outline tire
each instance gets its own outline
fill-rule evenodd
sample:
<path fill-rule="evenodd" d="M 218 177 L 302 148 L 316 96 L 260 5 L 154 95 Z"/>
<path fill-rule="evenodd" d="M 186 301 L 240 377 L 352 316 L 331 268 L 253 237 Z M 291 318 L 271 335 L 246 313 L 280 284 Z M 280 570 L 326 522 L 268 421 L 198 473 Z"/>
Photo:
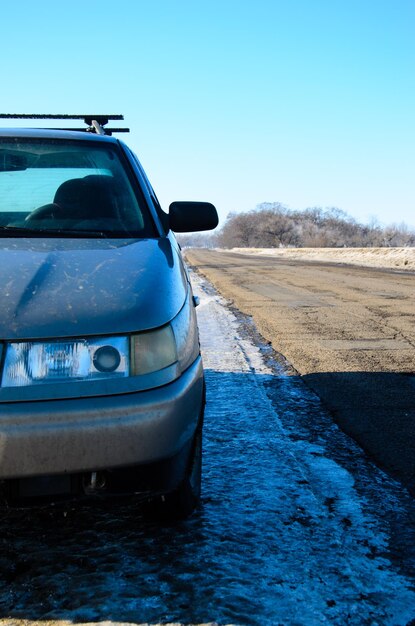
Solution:
<path fill-rule="evenodd" d="M 202 463 L 202 426 L 200 425 L 197 430 L 194 439 L 186 473 L 183 479 L 175 490 L 160 497 L 148 503 L 144 511 L 144 515 L 146 519 L 156 521 L 169 522 L 181 520 L 188 518 L 200 503 L 201 489 Z"/>

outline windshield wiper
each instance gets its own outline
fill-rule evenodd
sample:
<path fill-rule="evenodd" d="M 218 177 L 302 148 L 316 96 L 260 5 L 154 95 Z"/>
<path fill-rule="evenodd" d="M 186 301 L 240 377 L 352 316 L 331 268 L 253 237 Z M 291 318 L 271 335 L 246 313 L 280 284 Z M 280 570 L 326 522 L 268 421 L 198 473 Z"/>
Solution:
<path fill-rule="evenodd" d="M 90 238 L 88 237 L 97 238 L 108 238 L 111 234 L 104 231 L 87 230 L 65 229 L 52 229 L 30 228 L 0 225 L 0 237 L 4 234 L 9 237 L 57 237 Z"/>

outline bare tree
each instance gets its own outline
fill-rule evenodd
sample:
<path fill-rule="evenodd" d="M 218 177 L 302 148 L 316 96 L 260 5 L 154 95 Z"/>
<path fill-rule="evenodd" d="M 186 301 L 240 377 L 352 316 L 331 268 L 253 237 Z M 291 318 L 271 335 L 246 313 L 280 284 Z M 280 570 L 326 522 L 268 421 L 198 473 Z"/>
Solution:
<path fill-rule="evenodd" d="M 390 247 L 411 247 L 415 245 L 415 232 L 409 230 L 405 223 L 398 224 L 393 224 L 387 227 L 383 231 L 383 245 Z"/>
<path fill-rule="evenodd" d="M 230 213 L 223 227 L 218 233 L 216 243 L 223 247 L 278 247 L 282 246 L 311 247 L 362 247 L 385 246 L 415 246 L 415 231 L 408 228 L 405 224 L 393 225 L 383 228 L 373 219 L 369 225 L 362 225 L 338 207 L 310 207 L 304 210 L 290 210 L 281 203 L 264 202 L 255 209 L 246 213 Z"/>

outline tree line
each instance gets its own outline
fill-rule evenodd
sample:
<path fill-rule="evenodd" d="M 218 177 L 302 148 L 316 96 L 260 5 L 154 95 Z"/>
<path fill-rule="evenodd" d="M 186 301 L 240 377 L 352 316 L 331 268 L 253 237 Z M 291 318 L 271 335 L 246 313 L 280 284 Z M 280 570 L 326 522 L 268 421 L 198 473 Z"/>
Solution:
<path fill-rule="evenodd" d="M 199 233 L 179 236 L 179 240 L 182 246 L 231 248 L 236 247 L 334 247 L 406 247 L 415 246 L 415 231 L 410 229 L 405 223 L 381 226 L 374 219 L 370 225 L 361 224 L 342 210 L 335 207 L 324 208 L 313 207 L 302 210 L 292 210 L 279 203 L 262 203 L 255 209 L 245 213 L 230 213 L 221 228 L 212 234 L 203 234 Z"/>

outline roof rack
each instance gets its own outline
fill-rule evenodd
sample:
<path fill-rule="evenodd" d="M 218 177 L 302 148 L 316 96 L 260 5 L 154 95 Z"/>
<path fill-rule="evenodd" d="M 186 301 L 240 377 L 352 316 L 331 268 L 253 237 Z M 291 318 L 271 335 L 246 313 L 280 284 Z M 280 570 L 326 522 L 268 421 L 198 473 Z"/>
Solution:
<path fill-rule="evenodd" d="M 103 128 L 109 121 L 116 120 L 123 120 L 124 116 L 119 114 L 113 115 L 105 115 L 101 114 L 95 115 L 88 114 L 82 115 L 60 114 L 0 114 L 0 119 L 31 119 L 54 120 L 83 120 L 87 127 L 77 128 L 53 128 L 53 130 L 81 131 L 88 132 L 92 132 L 101 135 L 111 135 L 115 132 L 129 132 L 130 128 Z"/>

